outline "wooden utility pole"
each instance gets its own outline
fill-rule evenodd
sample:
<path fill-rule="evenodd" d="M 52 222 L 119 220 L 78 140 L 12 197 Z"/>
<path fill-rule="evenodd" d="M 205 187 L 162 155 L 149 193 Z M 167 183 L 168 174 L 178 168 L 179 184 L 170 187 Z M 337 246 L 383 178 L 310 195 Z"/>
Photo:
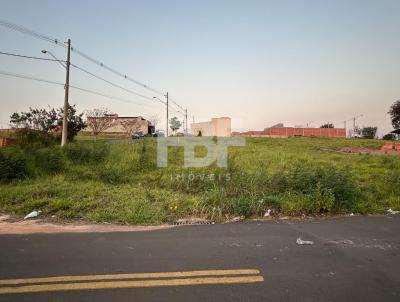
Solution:
<path fill-rule="evenodd" d="M 69 82 L 70 62 L 71 42 L 70 38 L 69 40 L 68 38 L 68 48 L 66 66 L 66 71 L 65 92 L 63 117 L 62 132 L 61 146 L 63 146 L 67 143 L 68 127 L 67 129 L 68 123 L 68 114 L 69 86 Z"/>
<path fill-rule="evenodd" d="M 169 114 L 168 109 L 169 111 L 169 106 L 168 101 L 169 103 L 169 98 L 168 91 L 165 96 L 166 98 L 166 119 L 167 117 L 166 126 L 166 137 L 170 136 L 169 135 Z"/>
<path fill-rule="evenodd" d="M 185 109 L 185 122 L 186 130 L 185 131 L 187 136 L 188 132 L 188 119 L 187 121 L 188 116 L 187 113 L 187 109 Z"/>

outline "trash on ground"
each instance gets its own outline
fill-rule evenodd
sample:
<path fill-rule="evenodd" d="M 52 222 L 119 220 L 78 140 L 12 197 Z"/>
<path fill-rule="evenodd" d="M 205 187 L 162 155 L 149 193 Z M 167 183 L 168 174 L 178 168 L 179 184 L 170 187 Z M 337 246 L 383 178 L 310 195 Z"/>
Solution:
<path fill-rule="evenodd" d="M 246 218 L 243 216 L 238 216 L 233 218 L 229 221 L 232 222 L 238 222 L 243 220 Z"/>
<path fill-rule="evenodd" d="M 400 212 L 400 211 L 394 210 L 393 211 L 390 207 L 387 211 L 388 214 L 399 214 Z"/>
<path fill-rule="evenodd" d="M 38 216 L 39 216 L 42 211 L 40 210 L 38 211 L 33 211 L 25 216 L 24 219 L 24 220 L 37 217 Z"/>
<path fill-rule="evenodd" d="M 312 245 L 315 243 L 312 241 L 302 240 L 301 238 L 297 238 L 296 243 L 296 244 L 301 245 Z"/>
<path fill-rule="evenodd" d="M 265 212 L 264 217 L 270 217 L 271 210 L 269 208 L 266 213 Z"/>
<path fill-rule="evenodd" d="M 230 246 L 233 247 L 239 247 L 242 246 L 238 243 L 231 243 Z"/>
<path fill-rule="evenodd" d="M 345 244 L 354 245 L 354 242 L 351 240 L 345 239 L 347 240 L 343 240 L 342 243 Z"/>

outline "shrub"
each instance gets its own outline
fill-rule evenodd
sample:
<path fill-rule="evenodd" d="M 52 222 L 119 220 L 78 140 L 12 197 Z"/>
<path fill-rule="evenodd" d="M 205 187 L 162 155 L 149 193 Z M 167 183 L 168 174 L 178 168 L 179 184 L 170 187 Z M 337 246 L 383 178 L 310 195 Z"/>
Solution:
<path fill-rule="evenodd" d="M 18 148 L 5 148 L 0 150 L 0 181 L 9 181 L 15 179 L 19 179 L 24 178 L 28 175 L 27 168 L 27 160 L 25 155 L 23 151 Z"/>
<path fill-rule="evenodd" d="M 46 173 L 57 173 L 61 171 L 63 169 L 64 163 L 63 157 L 59 147 L 53 147 L 49 148 L 42 148 L 37 150 L 34 155 L 35 159 L 35 166 L 37 167 Z"/>
<path fill-rule="evenodd" d="M 396 135 L 392 133 L 387 133 L 389 134 L 385 134 L 382 138 L 384 140 L 389 140 L 391 141 L 396 140 Z"/>
<path fill-rule="evenodd" d="M 87 163 L 98 163 L 103 161 L 109 153 L 109 146 L 105 144 L 101 143 L 90 143 L 84 142 L 86 143 L 72 143 L 67 145 L 63 147 L 63 151 L 67 158 L 74 163 L 80 163 L 78 164 Z"/>
<path fill-rule="evenodd" d="M 284 194 L 288 192 L 293 192 L 305 195 L 311 195 L 318 194 L 330 200 L 330 195 L 334 196 L 334 203 L 328 207 L 336 210 L 345 209 L 350 209 L 355 203 L 358 192 L 357 186 L 350 172 L 333 166 L 320 166 L 307 163 L 294 165 L 286 172 L 279 172 L 273 175 L 270 180 L 270 185 L 271 191 L 277 194 Z"/>
<path fill-rule="evenodd" d="M 26 128 L 20 128 L 22 129 L 17 129 L 15 136 L 17 140 L 17 144 L 22 146 L 26 146 L 30 147 L 35 146 L 42 146 L 40 147 L 50 146 L 58 143 L 59 141 L 58 137 L 57 136 L 50 133 L 45 132 Z"/>

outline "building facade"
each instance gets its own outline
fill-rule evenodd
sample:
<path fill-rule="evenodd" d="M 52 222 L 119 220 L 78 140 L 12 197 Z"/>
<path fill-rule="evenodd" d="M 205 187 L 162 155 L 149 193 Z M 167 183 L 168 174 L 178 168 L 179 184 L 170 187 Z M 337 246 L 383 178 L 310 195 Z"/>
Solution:
<path fill-rule="evenodd" d="M 191 131 L 192 135 L 197 136 L 209 136 L 226 137 L 230 137 L 231 135 L 231 119 L 228 117 L 221 117 L 219 118 L 212 118 L 211 121 L 207 122 L 192 123 L 191 126 Z"/>
<path fill-rule="evenodd" d="M 130 134 L 140 132 L 144 135 L 150 134 L 154 133 L 154 126 L 147 120 L 141 116 L 133 117 L 121 117 L 116 114 L 111 115 L 106 118 L 112 118 L 111 126 L 102 132 L 104 133 L 113 134 Z M 83 131 L 93 131 L 89 126 Z"/>

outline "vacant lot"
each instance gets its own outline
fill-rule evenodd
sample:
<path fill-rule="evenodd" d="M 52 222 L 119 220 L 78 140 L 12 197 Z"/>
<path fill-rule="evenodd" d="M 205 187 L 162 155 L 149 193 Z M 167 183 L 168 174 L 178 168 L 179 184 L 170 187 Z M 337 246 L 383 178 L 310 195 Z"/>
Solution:
<path fill-rule="evenodd" d="M 86 140 L 73 143 L 62 149 L 57 146 L 47 147 L 8 147 L 0 150 L 0 212 L 22 214 L 41 209 L 45 215 L 55 215 L 60 218 L 76 218 L 94 221 L 152 224 L 170 222 L 182 217 L 195 216 L 220 221 L 233 216 L 262 216 L 267 209 L 286 215 L 333 213 L 380 213 L 389 208 L 400 209 L 400 156 L 381 156 L 338 153 L 337 149 L 349 146 L 379 148 L 383 141 L 304 138 L 285 139 L 247 139 L 245 147 L 229 147 L 229 168 L 183 168 L 183 149 L 170 148 L 170 163 L 168 168 L 157 168 L 156 163 L 156 140 L 148 139 L 133 143 L 126 141 L 113 142 L 101 141 L 94 143 Z M 199 154 L 204 154 L 203 150 L 198 150 Z"/>

